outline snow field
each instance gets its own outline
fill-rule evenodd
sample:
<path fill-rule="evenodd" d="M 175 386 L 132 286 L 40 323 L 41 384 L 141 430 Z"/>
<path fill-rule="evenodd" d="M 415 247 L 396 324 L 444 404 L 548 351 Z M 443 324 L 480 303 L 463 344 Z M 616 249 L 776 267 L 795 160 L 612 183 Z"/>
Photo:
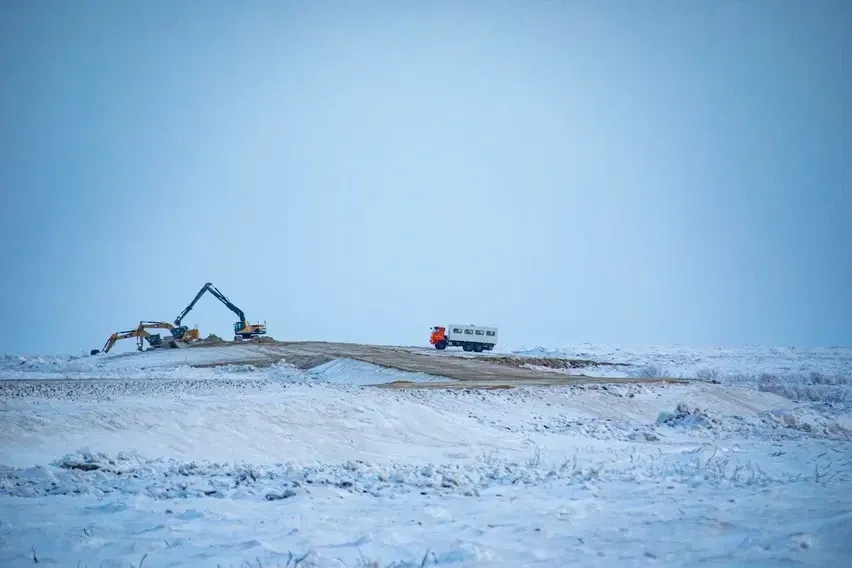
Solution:
<path fill-rule="evenodd" d="M 316 488 L 311 495 L 266 502 L 220 499 L 155 500 L 144 498 L 51 497 L 50 505 L 36 499 L 8 497 L 16 516 L 6 534 L 32 546 L 17 556 L 0 547 L 0 561 L 6 566 L 33 566 L 33 550 L 42 564 L 81 566 L 139 566 L 144 556 L 144 566 L 294 566 L 294 559 L 304 559 L 299 566 L 657 566 L 662 565 L 773 566 L 792 562 L 818 566 L 843 566 L 850 552 L 848 501 L 836 501 L 820 491 L 801 490 L 791 494 L 788 487 L 766 487 L 751 491 L 624 482 L 578 484 L 574 487 L 505 485 L 475 497 L 419 495 L 388 500 L 347 493 L 333 487 Z"/>
<path fill-rule="evenodd" d="M 773 347 L 728 347 L 654 346 L 635 348 L 589 344 L 582 344 L 555 349 L 540 347 L 516 349 L 512 354 L 539 357 L 578 358 L 625 364 L 619 367 L 603 367 L 553 371 L 569 374 L 584 374 L 594 376 L 651 378 L 664 377 L 698 379 L 718 382 L 728 385 L 744 386 L 778 394 L 792 400 L 852 403 L 852 348 L 839 347 L 817 348 Z"/>
<path fill-rule="evenodd" d="M 295 557 L 312 566 L 364 566 L 368 560 L 396 566 L 587 566 L 730 565 L 771 566 L 793 562 L 815 566 L 842 565 L 852 550 L 847 537 L 852 524 L 847 480 L 787 477 L 764 473 L 754 465 L 741 476 L 714 463 L 715 456 L 701 452 L 683 460 L 651 462 L 645 457 L 635 466 L 602 467 L 570 461 L 555 466 L 532 458 L 522 463 L 486 459 L 473 469 L 451 467 L 377 468 L 356 462 L 334 468 L 222 467 L 99 456 L 69 456 L 60 461 L 65 467 L 98 464 L 113 471 L 68 471 L 67 475 L 28 471 L 25 489 L 48 489 L 49 497 L 5 496 L 0 559 L 4 566 L 30 566 L 34 550 L 43 564 L 138 566 L 144 554 L 149 566 L 285 565 Z M 71 488 L 82 488 L 82 494 L 64 495 Z"/>
<path fill-rule="evenodd" d="M 0 361 L 0 376 L 59 380 L 0 380 L 0 566 L 35 565 L 102 566 L 173 566 L 302 566 L 444 566 L 775 566 L 792 562 L 809 566 L 843 565 L 852 552 L 852 424 L 847 400 L 790 399 L 736 378 L 787 366 L 791 373 L 841 374 L 845 363 L 836 357 L 806 361 L 787 352 L 744 355 L 738 364 L 711 350 L 673 348 L 636 356 L 636 362 L 656 366 L 665 358 L 705 369 L 714 363 L 716 381 L 673 385 L 592 385 L 488 391 L 379 389 L 362 386 L 399 380 L 436 381 L 434 377 L 398 372 L 351 360 L 336 360 L 306 372 L 283 364 L 257 368 L 257 345 L 234 358 L 234 347 L 202 354 L 207 363 L 235 362 L 225 367 L 193 369 L 186 350 L 162 351 L 154 357 L 115 356 L 71 360 L 6 358 Z"/>

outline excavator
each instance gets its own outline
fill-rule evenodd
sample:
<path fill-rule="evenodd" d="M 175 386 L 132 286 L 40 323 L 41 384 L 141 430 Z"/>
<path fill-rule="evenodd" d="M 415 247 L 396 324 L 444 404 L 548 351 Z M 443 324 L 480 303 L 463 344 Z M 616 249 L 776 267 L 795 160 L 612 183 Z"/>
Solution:
<path fill-rule="evenodd" d="M 184 326 L 179 337 L 176 333 L 176 327 L 168 322 L 146 321 L 141 321 L 136 329 L 116 332 L 111 335 L 102 349 L 103 353 L 108 353 L 118 340 L 137 337 L 137 350 L 142 351 L 144 346 L 144 341 L 147 340 L 151 348 L 160 348 L 166 345 L 173 347 L 179 347 L 178 342 L 188 343 L 200 339 L 200 331 L 196 328 L 189 329 Z M 165 343 L 160 334 L 152 334 L 147 331 L 149 329 L 169 329 L 172 335 Z M 98 354 L 100 350 L 95 349 L 90 352 L 91 356 Z"/>
<path fill-rule="evenodd" d="M 178 316 L 174 322 L 175 329 L 172 331 L 174 337 L 180 338 L 189 331 L 186 327 L 181 325 L 182 320 L 194 306 L 205 292 L 209 292 L 238 316 L 239 320 L 234 325 L 235 341 L 259 336 L 267 334 L 266 324 L 250 324 L 246 319 L 244 312 L 234 304 L 211 283 L 207 282 L 200 290 L 192 301 Z"/>
<path fill-rule="evenodd" d="M 167 344 L 171 347 L 180 347 L 176 342 L 189 343 L 200 339 L 200 332 L 198 328 L 189 329 L 185 326 L 179 328 L 169 322 L 153 321 L 141 321 L 137 329 L 168 329 L 172 336 L 166 340 Z M 148 340 L 152 347 L 159 347 L 163 345 L 163 340 L 158 334 L 149 336 Z"/>

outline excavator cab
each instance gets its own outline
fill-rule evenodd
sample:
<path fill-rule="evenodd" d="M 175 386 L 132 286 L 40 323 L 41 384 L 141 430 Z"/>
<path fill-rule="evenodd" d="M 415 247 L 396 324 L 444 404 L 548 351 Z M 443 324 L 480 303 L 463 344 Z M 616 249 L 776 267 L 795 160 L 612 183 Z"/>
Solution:
<path fill-rule="evenodd" d="M 242 339 L 247 339 L 261 335 L 265 335 L 267 333 L 265 324 L 250 324 L 244 321 L 238 321 L 234 323 L 234 328 L 235 340 Z"/>
<path fill-rule="evenodd" d="M 196 327 L 191 329 L 184 325 L 173 327 L 171 331 L 173 340 L 182 340 L 188 342 L 194 341 L 200 339 L 200 330 Z"/>

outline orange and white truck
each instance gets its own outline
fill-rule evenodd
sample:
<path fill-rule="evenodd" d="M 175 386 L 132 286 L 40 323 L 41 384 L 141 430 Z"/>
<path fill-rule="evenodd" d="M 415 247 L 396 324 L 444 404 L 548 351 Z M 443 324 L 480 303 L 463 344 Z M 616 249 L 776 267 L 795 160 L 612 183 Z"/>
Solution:
<path fill-rule="evenodd" d="M 430 342 L 437 350 L 443 350 L 449 347 L 462 347 L 464 351 L 482 352 L 483 350 L 492 351 L 497 342 L 498 332 L 497 327 L 488 327 L 458 324 L 451 324 L 447 326 L 434 326 L 431 330 Z"/>

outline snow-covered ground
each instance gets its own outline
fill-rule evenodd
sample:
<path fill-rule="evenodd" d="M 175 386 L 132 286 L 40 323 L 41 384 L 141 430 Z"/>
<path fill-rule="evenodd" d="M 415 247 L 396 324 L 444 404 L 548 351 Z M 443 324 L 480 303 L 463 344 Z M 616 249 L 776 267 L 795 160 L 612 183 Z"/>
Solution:
<path fill-rule="evenodd" d="M 450 381 L 444 377 L 401 371 L 350 359 L 335 359 L 306 371 L 301 371 L 288 364 L 281 352 L 265 345 L 228 345 L 220 347 L 206 347 L 183 349 L 160 349 L 137 353 L 129 353 L 92 357 L 85 356 L 77 357 L 18 357 L 0 356 L 0 380 L 43 380 L 190 379 L 234 379 L 238 377 L 252 379 L 273 377 L 280 380 L 328 382 L 365 385 L 382 384 L 397 381 L 424 382 Z M 264 364 L 256 365 L 259 360 Z"/>
<path fill-rule="evenodd" d="M 0 566 L 170 566 L 387 566 L 773 566 L 789 563 L 817 566 L 845 566 L 852 553 L 852 414 L 849 406 L 850 350 L 656 348 L 648 351 L 582 347 L 524 352 L 540 356 L 582 357 L 632 364 L 616 372 L 713 378 L 685 385 L 592 385 L 487 391 L 378 389 L 364 385 L 401 380 L 437 379 L 340 359 L 305 372 L 283 364 L 255 368 L 256 351 L 247 348 L 238 365 L 197 369 L 188 365 L 223 361 L 216 349 L 167 351 L 154 357 L 0 358 L 0 380 Z M 767 388 L 764 374 L 774 375 L 779 388 Z"/>
<path fill-rule="evenodd" d="M 193 365 L 209 365 L 229 362 L 238 365 L 266 357 L 277 360 L 282 356 L 265 345 L 227 345 L 219 347 L 204 347 L 184 349 L 166 349 L 150 350 L 143 353 L 131 352 L 103 354 L 96 356 L 0 356 L 0 379 L 46 380 L 92 378 L 103 379 L 154 378 L 186 378 L 190 375 L 195 378 L 202 378 L 211 376 L 207 369 L 196 369 Z"/>
<path fill-rule="evenodd" d="M 852 348 L 837 347 L 819 348 L 769 347 L 700 347 L 679 345 L 632 348 L 605 345 L 583 344 L 554 349 L 541 347 L 514 349 L 512 354 L 536 357 L 576 358 L 623 364 L 622 366 L 607 366 L 553 371 L 562 373 L 614 377 L 659 377 L 692 378 L 720 381 L 724 384 L 746 386 L 776 393 L 791 399 L 830 402 L 852 402 L 850 397 L 852 381 Z"/>

